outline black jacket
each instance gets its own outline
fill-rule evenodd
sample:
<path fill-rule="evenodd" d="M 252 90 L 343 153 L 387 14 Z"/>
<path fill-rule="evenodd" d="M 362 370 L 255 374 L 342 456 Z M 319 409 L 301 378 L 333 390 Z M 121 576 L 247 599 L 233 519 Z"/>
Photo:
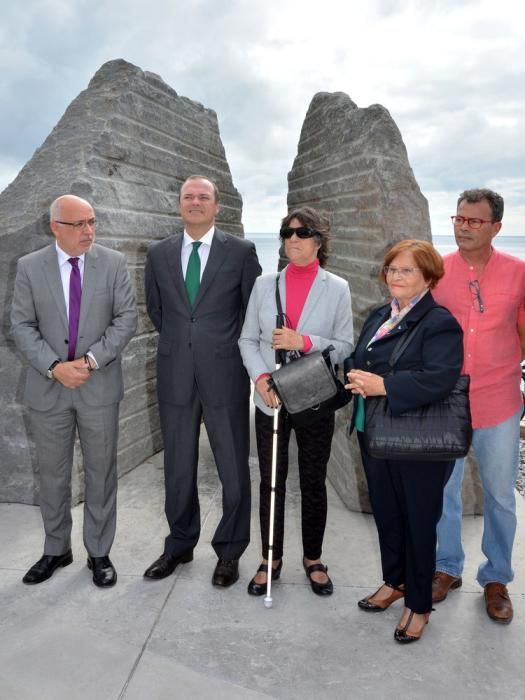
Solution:
<path fill-rule="evenodd" d="M 367 343 L 379 327 L 390 315 L 390 304 L 386 304 L 374 310 L 366 320 L 352 356 L 350 366 L 383 376 L 388 400 L 393 414 L 398 415 L 406 411 L 441 399 L 448 395 L 456 383 L 463 363 L 463 332 L 455 318 L 444 308 L 438 306 L 429 291 L 391 332 L 368 347 Z M 395 347 L 402 335 L 409 331 L 424 315 L 410 343 L 395 365 L 393 374 L 389 374 L 390 370 L 388 362 Z"/>

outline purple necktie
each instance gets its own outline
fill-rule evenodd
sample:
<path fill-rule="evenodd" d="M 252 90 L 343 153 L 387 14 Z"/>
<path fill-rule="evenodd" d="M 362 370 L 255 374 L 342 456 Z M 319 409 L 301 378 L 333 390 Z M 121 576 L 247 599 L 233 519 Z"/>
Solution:
<path fill-rule="evenodd" d="M 68 360 L 74 360 L 76 352 L 81 299 L 81 281 L 80 270 L 78 265 L 79 257 L 68 258 L 68 261 L 72 267 L 70 275 L 69 292 L 69 331 L 68 354 Z"/>

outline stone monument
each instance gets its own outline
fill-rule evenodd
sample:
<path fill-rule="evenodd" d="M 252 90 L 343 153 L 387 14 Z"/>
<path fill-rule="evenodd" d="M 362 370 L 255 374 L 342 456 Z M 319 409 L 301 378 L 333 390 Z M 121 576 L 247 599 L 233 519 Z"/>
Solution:
<path fill-rule="evenodd" d="M 169 236 L 180 223 L 178 197 L 179 186 L 189 174 L 198 173 L 212 177 L 221 191 L 221 211 L 217 220 L 219 226 L 236 235 L 243 235 L 241 220 L 242 200 L 233 184 L 220 137 L 216 113 L 185 97 L 181 97 L 159 77 L 122 60 L 105 63 L 95 75 L 87 88 L 71 104 L 55 128 L 12 183 L 0 195 L 0 286 L 3 312 L 0 336 L 0 376 L 2 441 L 0 447 L 0 501 L 38 503 L 38 479 L 30 428 L 25 411 L 20 402 L 24 376 L 23 364 L 9 335 L 9 315 L 17 258 L 54 241 L 48 226 L 48 208 L 54 198 L 67 192 L 89 199 L 96 211 L 98 241 L 125 253 L 136 287 L 139 312 L 139 327 L 124 356 L 126 394 L 121 406 L 119 453 L 119 474 L 126 473 L 162 447 L 156 407 L 155 384 L 155 334 L 145 312 L 143 284 L 143 263 L 148 242 Z M 77 449 L 73 476 L 73 503 L 82 498 L 81 459 Z"/>
<path fill-rule="evenodd" d="M 387 109 L 380 105 L 360 108 L 344 93 L 323 93 L 315 94 L 310 104 L 302 128 L 296 157 L 288 177 L 288 208 L 310 205 L 328 214 L 332 223 L 332 249 L 327 268 L 348 280 L 351 288 L 354 319 L 354 333 L 357 338 L 364 320 L 372 307 L 387 299 L 378 281 L 379 267 L 384 253 L 394 242 L 407 238 L 431 240 L 431 233 L 428 205 L 414 177 L 400 132 Z M 336 428 L 329 467 L 329 478 L 349 509 L 371 511 L 356 438 L 347 436 L 350 408 L 336 412 Z M 473 468 L 466 473 L 464 493 L 465 512 L 480 512 L 480 488 L 472 488 Z"/>

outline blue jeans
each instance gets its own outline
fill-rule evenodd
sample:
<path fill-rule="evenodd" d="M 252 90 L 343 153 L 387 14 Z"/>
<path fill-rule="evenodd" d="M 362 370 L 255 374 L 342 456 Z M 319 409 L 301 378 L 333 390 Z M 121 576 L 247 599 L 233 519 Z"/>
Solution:
<path fill-rule="evenodd" d="M 490 582 L 509 583 L 514 576 L 511 564 L 512 550 L 516 528 L 515 486 L 519 461 L 520 412 L 494 427 L 474 429 L 473 434 L 473 449 L 478 463 L 484 498 L 484 526 L 481 549 L 487 559 L 478 567 L 477 582 L 483 587 Z M 438 545 L 436 559 L 436 570 L 455 576 L 461 576 L 464 564 L 464 554 L 461 537 L 462 502 L 461 491 L 464 469 L 464 458 L 456 461 L 453 472 L 445 488 L 442 516 L 437 527 Z"/>

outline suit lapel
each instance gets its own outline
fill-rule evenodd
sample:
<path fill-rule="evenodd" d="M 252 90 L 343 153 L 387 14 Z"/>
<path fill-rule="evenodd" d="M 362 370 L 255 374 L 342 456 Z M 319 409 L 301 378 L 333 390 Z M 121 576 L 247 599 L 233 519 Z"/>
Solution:
<path fill-rule="evenodd" d="M 325 288 L 327 277 L 326 271 L 322 268 L 319 268 L 315 278 L 309 291 L 297 325 L 297 330 L 300 334 L 302 328 L 306 325 L 309 317 L 316 308 Z"/>
<path fill-rule="evenodd" d="M 53 298 L 59 311 L 65 329 L 68 330 L 68 323 L 65 299 L 58 262 L 58 258 L 55 246 L 51 244 L 44 259 L 43 272 Z"/>
<path fill-rule="evenodd" d="M 378 343 L 394 339 L 415 325 L 427 312 L 431 308 L 435 306 L 435 302 L 430 292 L 427 292 L 420 300 L 407 314 L 389 333 L 376 341 Z M 378 310 L 379 313 L 384 308 L 380 322 L 375 325 L 372 332 L 368 335 L 367 342 L 377 330 L 381 324 L 385 322 L 390 317 L 390 303 Z"/>
<path fill-rule="evenodd" d="M 80 309 L 78 332 L 80 336 L 87 320 L 91 303 L 97 284 L 96 275 L 97 275 L 98 253 L 94 244 L 90 251 L 85 254 L 84 259 L 84 266 L 82 284 L 81 304 Z"/>
<path fill-rule="evenodd" d="M 171 242 L 172 244 L 167 259 L 168 264 L 175 289 L 185 304 L 190 308 L 189 302 L 186 291 L 185 284 L 182 272 L 181 257 L 183 238 L 183 233 L 178 231 L 173 237 Z"/>
<path fill-rule="evenodd" d="M 359 345 L 363 345 L 366 347 L 371 339 L 378 329 L 390 316 L 390 305 L 388 304 L 376 309 L 374 315 L 364 329 L 359 338 Z"/>

